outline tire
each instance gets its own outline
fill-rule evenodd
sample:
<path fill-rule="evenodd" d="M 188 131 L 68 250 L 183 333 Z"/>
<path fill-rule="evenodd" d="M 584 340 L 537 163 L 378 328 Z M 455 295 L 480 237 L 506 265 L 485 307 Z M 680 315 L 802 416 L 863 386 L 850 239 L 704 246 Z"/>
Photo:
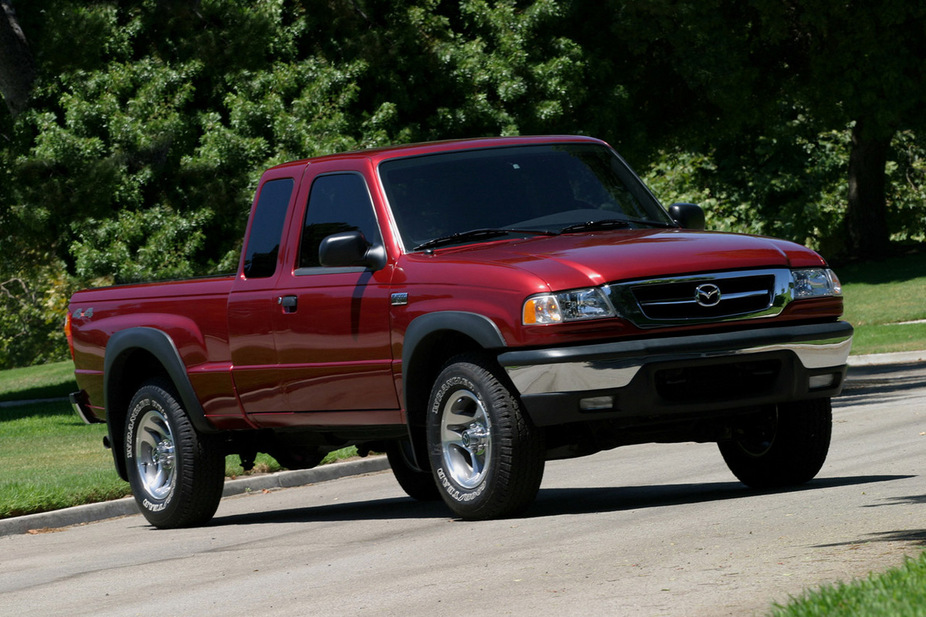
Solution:
<path fill-rule="evenodd" d="M 803 484 L 815 477 L 824 464 L 830 443 L 832 428 L 832 415 L 830 398 L 824 398 L 778 405 L 765 421 L 751 427 L 736 439 L 718 443 L 719 449 L 728 467 L 741 482 L 753 488 L 777 488 Z"/>
<path fill-rule="evenodd" d="M 411 462 L 411 458 L 408 451 L 412 447 L 408 441 L 398 441 L 389 445 L 386 450 L 387 457 L 396 480 L 408 496 L 419 501 L 435 501 L 441 499 L 441 495 L 435 482 L 429 465 L 425 462 L 426 468 L 422 470 L 415 467 Z"/>
<path fill-rule="evenodd" d="M 476 520 L 509 517 L 520 513 L 534 501 L 542 479 L 545 460 L 545 447 L 543 433 L 533 425 L 523 412 L 519 398 L 503 373 L 490 360 L 478 355 L 456 357 L 448 363 L 436 379 L 429 400 L 427 423 L 428 448 L 433 475 L 442 497 L 455 514 L 466 520 Z"/>
<path fill-rule="evenodd" d="M 225 458 L 214 440 L 195 431 L 172 387 L 162 380 L 154 380 L 142 386 L 135 394 L 130 404 L 125 426 L 125 446 L 126 466 L 133 494 L 141 512 L 153 526 L 164 529 L 195 526 L 207 523 L 214 514 L 221 498 L 224 481 Z"/>

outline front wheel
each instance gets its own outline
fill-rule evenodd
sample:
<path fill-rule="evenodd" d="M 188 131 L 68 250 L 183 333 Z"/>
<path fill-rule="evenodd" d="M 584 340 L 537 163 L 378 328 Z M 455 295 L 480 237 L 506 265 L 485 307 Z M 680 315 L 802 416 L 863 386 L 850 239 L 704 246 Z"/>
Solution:
<path fill-rule="evenodd" d="M 159 528 L 174 528 L 194 526 L 208 522 L 215 513 L 221 498 L 224 480 L 224 456 L 213 440 L 196 432 L 171 386 L 160 380 L 154 380 L 140 387 L 131 401 L 125 427 L 125 452 L 128 475 L 135 499 L 142 513 L 151 524 Z"/>
<path fill-rule="evenodd" d="M 458 516 L 470 520 L 497 518 L 515 515 L 533 503 L 544 472 L 545 452 L 543 433 L 533 425 L 522 409 L 520 400 L 499 369 L 488 359 L 479 355 L 458 356 L 447 364 L 434 383 L 429 402 L 427 424 L 428 447 L 433 474 L 442 498 Z"/>
<path fill-rule="evenodd" d="M 778 405 L 763 419 L 731 440 L 718 443 L 719 449 L 728 467 L 741 482 L 753 488 L 776 488 L 801 484 L 813 479 L 822 467 L 827 455 L 831 437 L 832 421 L 831 403 L 829 397 Z"/>

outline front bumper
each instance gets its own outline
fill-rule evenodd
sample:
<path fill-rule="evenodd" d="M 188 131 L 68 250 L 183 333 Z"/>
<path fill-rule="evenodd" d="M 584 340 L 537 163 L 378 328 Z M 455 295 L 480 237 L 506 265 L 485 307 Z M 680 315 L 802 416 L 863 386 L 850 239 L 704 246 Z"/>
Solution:
<path fill-rule="evenodd" d="M 498 360 L 517 389 L 529 415 L 537 426 L 547 426 L 592 419 L 673 416 L 741 409 L 801 399 L 834 396 L 841 391 L 854 329 L 846 322 L 829 323 L 756 329 L 712 334 L 679 336 L 536 350 L 512 351 L 500 354 Z"/>

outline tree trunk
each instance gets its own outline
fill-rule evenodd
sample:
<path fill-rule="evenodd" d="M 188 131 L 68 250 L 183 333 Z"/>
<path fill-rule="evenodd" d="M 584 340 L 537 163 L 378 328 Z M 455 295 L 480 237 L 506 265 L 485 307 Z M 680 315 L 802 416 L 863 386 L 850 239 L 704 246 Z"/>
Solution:
<path fill-rule="evenodd" d="M 11 114 L 15 116 L 26 108 L 35 78 L 35 69 L 32 56 L 24 35 L 20 27 L 10 0 L 0 0 L 0 94 L 4 99 Z"/>
<path fill-rule="evenodd" d="M 867 259 L 887 256 L 889 247 L 889 237 L 886 214 L 886 162 L 892 134 L 876 134 L 866 129 L 865 121 L 857 121 L 853 129 L 848 174 L 848 203 L 846 213 L 847 248 L 852 258 Z"/>

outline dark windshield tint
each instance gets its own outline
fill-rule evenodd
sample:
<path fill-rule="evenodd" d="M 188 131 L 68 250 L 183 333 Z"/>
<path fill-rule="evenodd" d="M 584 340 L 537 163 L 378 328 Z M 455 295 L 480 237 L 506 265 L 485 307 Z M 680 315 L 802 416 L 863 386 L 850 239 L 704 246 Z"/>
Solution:
<path fill-rule="evenodd" d="M 435 238 L 483 228 L 512 228 L 560 230 L 573 224 L 609 219 L 635 219 L 671 223 L 671 219 L 635 176 L 609 148 L 595 144 L 552 144 L 466 151 L 390 160 L 379 165 L 384 188 L 406 247 L 415 247 Z"/>

